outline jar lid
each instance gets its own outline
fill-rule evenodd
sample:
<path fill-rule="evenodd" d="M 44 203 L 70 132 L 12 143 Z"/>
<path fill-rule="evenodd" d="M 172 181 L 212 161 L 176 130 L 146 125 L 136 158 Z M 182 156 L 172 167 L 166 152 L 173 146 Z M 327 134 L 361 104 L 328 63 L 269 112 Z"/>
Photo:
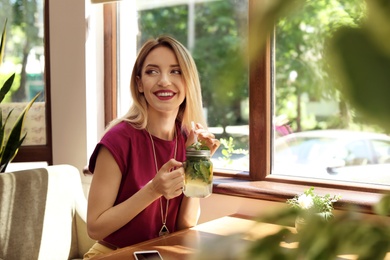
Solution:
<path fill-rule="evenodd" d="M 193 148 L 188 148 L 190 149 L 186 149 L 186 154 L 187 158 L 188 156 L 199 157 L 210 156 L 210 150 L 197 150 Z"/>

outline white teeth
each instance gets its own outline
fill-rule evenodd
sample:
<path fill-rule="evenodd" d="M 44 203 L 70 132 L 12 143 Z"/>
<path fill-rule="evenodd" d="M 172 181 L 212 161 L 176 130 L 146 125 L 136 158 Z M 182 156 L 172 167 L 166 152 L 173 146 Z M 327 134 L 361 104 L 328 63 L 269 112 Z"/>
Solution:
<path fill-rule="evenodd" d="M 173 93 L 171 92 L 161 92 L 157 93 L 157 96 L 163 96 L 164 97 L 173 96 Z"/>

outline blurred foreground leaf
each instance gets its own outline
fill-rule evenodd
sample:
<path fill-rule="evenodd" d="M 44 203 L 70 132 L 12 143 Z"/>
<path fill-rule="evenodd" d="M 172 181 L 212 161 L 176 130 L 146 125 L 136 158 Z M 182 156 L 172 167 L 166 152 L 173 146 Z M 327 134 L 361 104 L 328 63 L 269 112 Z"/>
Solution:
<path fill-rule="evenodd" d="M 294 260 L 298 259 L 315 260 L 343 259 L 343 256 L 347 255 L 356 259 L 385 259 L 387 254 L 390 250 L 390 226 L 387 218 L 368 218 L 362 214 L 351 211 L 346 211 L 327 221 L 317 217 L 307 218 L 307 224 L 304 229 L 298 233 L 294 233 L 287 227 L 281 226 L 280 230 L 273 234 L 268 235 L 259 239 L 251 241 L 244 239 L 246 233 L 231 236 L 221 237 L 213 241 L 209 241 L 199 249 L 199 254 L 193 259 L 245 259 L 249 260 L 256 259 L 269 259 Z M 290 223 L 294 221 L 294 212 L 288 209 L 276 212 L 264 218 L 259 218 L 258 222 L 286 223 L 286 218 L 290 218 Z"/>
<path fill-rule="evenodd" d="M 390 194 L 388 194 L 381 198 L 381 199 L 378 203 L 374 205 L 374 209 L 375 213 L 381 215 L 386 216 L 390 216 Z"/>
<path fill-rule="evenodd" d="M 327 55 L 332 66 L 332 70 L 342 83 L 340 89 L 344 96 L 358 111 L 362 113 L 367 122 L 379 125 L 390 133 L 390 104 L 389 100 L 390 94 L 390 5 L 390 1 L 376 0 L 367 1 L 368 9 L 368 16 L 361 28 L 341 27 L 330 40 Z"/>
<path fill-rule="evenodd" d="M 388 56 L 378 48 L 371 39 L 369 34 L 363 29 L 349 28 L 344 28 L 339 30 L 333 39 L 332 47 L 331 62 L 333 63 L 335 71 L 339 76 L 344 86 L 339 90 L 344 94 L 354 107 L 363 113 L 369 122 L 380 125 L 390 132 L 390 122 L 389 118 L 390 104 L 389 100 L 390 94 L 390 56 Z"/>

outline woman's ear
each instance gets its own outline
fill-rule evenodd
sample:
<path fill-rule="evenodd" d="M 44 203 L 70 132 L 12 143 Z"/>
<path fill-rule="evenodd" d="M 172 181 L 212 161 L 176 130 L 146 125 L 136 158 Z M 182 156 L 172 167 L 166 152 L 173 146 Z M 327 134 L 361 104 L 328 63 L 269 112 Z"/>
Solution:
<path fill-rule="evenodd" d="M 142 93 L 144 92 L 142 82 L 140 77 L 138 76 L 136 76 L 136 80 L 137 86 L 139 92 Z"/>

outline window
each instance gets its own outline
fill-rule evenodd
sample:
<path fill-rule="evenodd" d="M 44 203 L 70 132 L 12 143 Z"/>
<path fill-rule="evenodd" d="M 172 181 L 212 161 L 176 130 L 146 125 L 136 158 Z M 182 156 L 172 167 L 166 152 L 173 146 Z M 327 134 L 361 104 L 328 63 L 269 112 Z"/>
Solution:
<path fill-rule="evenodd" d="M 43 0 L 24 3 L 20 1 L 10 1 L 2 0 L 0 3 L 0 10 L 1 16 L 7 19 L 7 39 L 5 51 L 5 56 L 0 71 L 1 83 L 13 73 L 16 74 L 11 93 L 1 104 L 3 115 L 7 114 L 10 110 L 14 111 L 11 115 L 9 124 L 16 119 L 17 115 L 22 111 L 26 103 L 32 99 L 36 94 L 41 93 L 39 97 L 33 105 L 27 114 L 24 127 L 28 133 L 17 155 L 13 162 L 42 161 L 52 164 L 51 141 L 50 108 L 50 94 L 48 82 L 50 78 L 48 56 L 49 51 L 48 34 L 48 1 Z M 5 21 L 4 19 L 1 24 L 3 26 Z"/>
<path fill-rule="evenodd" d="M 248 175 L 249 167 L 248 145 L 249 141 L 249 107 L 248 103 L 249 79 L 248 67 L 243 59 L 243 51 L 247 45 L 247 30 L 248 20 L 247 15 L 248 5 L 247 0 L 210 1 L 206 0 L 189 1 L 185 0 L 167 1 L 136 1 L 135 3 L 121 2 L 117 4 L 119 21 L 117 41 L 116 45 L 119 57 L 130 57 L 135 58 L 135 53 L 147 39 L 156 37 L 162 34 L 168 34 L 174 36 L 189 49 L 196 63 L 200 76 L 205 114 L 209 128 L 222 142 L 221 146 L 213 157 L 214 167 L 231 170 L 242 171 Z M 116 83 L 118 87 L 118 113 L 122 114 L 127 111 L 129 102 L 128 84 L 134 59 L 120 59 L 117 63 L 118 75 L 120 75 Z M 129 52 L 129 47 L 135 49 Z M 221 40 L 215 42 L 216 37 Z"/>
<path fill-rule="evenodd" d="M 237 71 L 243 76 L 242 81 L 238 81 L 239 88 L 243 93 L 231 93 L 231 96 L 240 97 L 240 102 L 232 103 L 229 113 L 221 107 L 224 116 L 228 116 L 232 123 L 224 124 L 209 115 L 213 109 L 207 110 L 209 123 L 212 131 L 217 134 L 224 131 L 229 132 L 226 138 L 227 146 L 231 136 L 239 154 L 227 154 L 226 160 L 235 159 L 229 166 L 223 165 L 214 172 L 219 176 L 233 176 L 240 179 L 267 183 L 298 184 L 366 191 L 382 191 L 388 188 L 376 187 L 367 184 L 377 184 L 378 180 L 360 180 L 361 184 L 353 177 L 353 173 L 368 171 L 358 167 L 377 167 L 378 157 L 385 158 L 388 153 L 388 139 L 374 138 L 373 143 L 364 137 L 341 143 L 330 136 L 322 136 L 290 141 L 282 140 L 283 135 L 294 137 L 308 129 L 311 123 L 311 129 L 322 127 L 329 129 L 333 127 L 324 127 L 323 115 L 319 113 L 320 120 L 309 116 L 313 122 L 304 123 L 302 110 L 289 118 L 288 124 L 277 125 L 283 121 L 284 112 L 289 110 L 288 105 L 300 98 L 300 105 L 312 100 L 318 103 L 309 104 L 320 107 L 324 101 L 316 98 L 315 93 L 291 93 L 293 87 L 282 89 L 279 84 L 283 81 L 290 84 L 302 84 L 303 72 L 293 69 L 293 64 L 300 62 L 284 56 L 285 72 L 278 58 L 289 53 L 283 53 L 280 43 L 284 40 L 291 43 L 287 33 L 281 34 L 276 27 L 275 35 L 266 41 L 261 33 L 249 33 L 245 35 L 246 32 L 258 32 L 259 21 L 255 11 L 265 3 L 261 1 L 248 0 L 244 1 L 165 1 L 163 6 L 151 6 L 157 1 L 137 1 L 138 15 L 136 37 L 131 35 L 132 41 L 136 40 L 137 47 L 149 37 L 164 32 L 165 17 L 169 17 L 168 29 L 192 51 L 198 66 L 202 67 L 203 63 L 215 64 L 214 58 L 196 52 L 197 44 L 205 44 L 201 41 L 202 33 L 190 28 L 202 28 L 199 20 L 192 23 L 189 17 L 196 17 L 197 11 L 206 10 L 199 19 L 208 20 L 212 31 L 214 25 L 215 39 L 224 40 L 218 33 L 217 22 L 225 22 L 230 25 L 233 23 L 236 31 L 234 36 L 244 41 L 236 40 L 236 46 L 244 46 L 251 54 L 265 42 L 263 51 L 247 61 L 248 67 L 242 66 Z M 305 176 L 303 170 L 291 171 L 291 167 L 285 171 L 282 164 L 277 163 L 281 157 L 284 161 L 307 161 L 305 154 L 315 159 L 323 155 L 327 158 L 323 168 L 323 175 L 313 176 L 313 165 L 309 170 L 312 175 Z M 218 91 L 214 89 L 218 84 L 213 83 L 213 78 L 200 72 L 203 86 L 211 83 L 211 90 L 205 90 L 206 104 L 210 105 L 215 99 L 207 99 Z M 121 17 L 125 15 L 120 3 L 109 7 L 112 15 Z M 221 14 L 214 20 L 207 16 L 222 5 L 229 19 Z M 295 29 L 311 33 L 313 29 L 307 24 L 299 24 Z M 352 10 L 358 14 L 347 21 L 358 23 L 362 15 L 357 8 Z M 307 149 L 296 154 L 293 147 L 301 147 Z M 328 102 L 325 110 L 335 108 L 334 103 Z M 319 79 L 311 79 L 310 84 L 317 84 Z M 239 112 L 232 117 L 230 115 L 237 107 Z M 355 0 L 348 1 L 349 7 L 354 6 Z M 305 48 L 304 36 L 300 48 Z M 219 108 L 228 101 L 218 103 Z M 333 97 L 327 92 L 328 101 Z M 283 143 L 284 148 L 278 147 L 278 143 Z M 123 82 L 128 88 L 128 79 Z M 289 147 L 290 142 L 298 145 Z M 186 31 L 196 31 L 194 35 Z M 205 66 L 205 72 L 209 71 L 209 67 Z M 242 145 L 236 140 L 244 140 Z M 119 39 L 123 36 L 118 29 L 119 35 Z M 279 39 L 283 35 L 287 39 Z M 327 13 L 321 13 L 325 18 Z M 342 11 L 339 5 L 337 10 Z M 285 24 L 290 22 L 284 19 Z M 232 13 L 228 12 L 230 6 Z M 376 127 L 374 132 L 379 132 Z M 241 30 L 247 26 L 247 30 Z M 218 68 L 214 74 L 219 72 Z M 348 169 L 351 173 L 347 174 Z"/>
<path fill-rule="evenodd" d="M 251 164 L 254 170 L 250 170 L 249 155 L 249 130 L 254 133 L 251 138 L 251 143 L 270 143 L 270 131 L 269 116 L 260 118 L 258 113 L 249 114 L 249 110 L 268 110 L 267 114 L 270 115 L 269 94 L 262 93 L 264 84 L 269 84 L 269 78 L 265 70 L 269 70 L 269 56 L 259 60 L 255 60 L 251 65 L 253 72 L 249 72 L 248 61 L 242 59 L 244 51 L 248 48 L 248 25 L 251 18 L 248 13 L 250 1 L 244 0 L 215 1 L 203 0 L 189 1 L 183 0 L 173 1 L 151 1 L 121 2 L 117 4 L 108 4 L 104 6 L 106 31 L 111 32 L 106 34 L 106 42 L 112 45 L 105 45 L 106 71 L 113 77 L 106 79 L 106 106 L 111 112 L 106 113 L 106 124 L 117 115 L 126 112 L 128 105 L 128 100 L 123 101 L 126 105 L 123 109 L 118 98 L 118 106 L 116 97 L 129 97 L 128 86 L 133 60 L 129 59 L 116 59 L 116 57 L 135 57 L 136 51 L 146 39 L 165 33 L 173 35 L 186 45 L 192 53 L 200 72 L 205 107 L 205 111 L 210 129 L 219 138 L 224 139 L 223 143 L 214 158 L 214 164 L 222 174 L 226 172 L 233 173 L 244 178 L 260 179 L 265 177 L 270 168 L 266 171 L 258 171 L 257 163 L 264 165 L 269 165 L 269 156 L 269 152 L 264 153 L 254 148 L 253 153 L 261 159 L 255 159 Z M 128 48 L 134 46 L 134 40 L 137 44 L 134 51 L 128 54 Z M 256 101 L 249 105 L 249 96 Z M 138 17 L 137 20 L 129 20 L 129 17 Z M 216 42 L 214 37 L 218 37 L 222 41 Z M 265 147 L 262 145 L 253 145 L 250 147 Z M 137 24 L 136 29 L 132 31 L 133 24 Z M 136 15 L 133 10 L 139 10 Z M 262 156 L 268 155 L 268 160 Z M 118 32 L 116 36 L 111 33 Z M 117 54 L 113 54 L 114 48 Z"/>
<path fill-rule="evenodd" d="M 374 155 L 374 158 L 375 162 L 380 163 L 390 163 L 390 141 L 373 140 L 372 143 L 372 147 Z"/>
<path fill-rule="evenodd" d="M 390 184 L 386 174 L 390 171 L 390 165 L 377 160 L 372 144 L 374 140 L 382 140 L 384 147 L 380 150 L 386 150 L 390 147 L 385 145 L 390 139 L 382 128 L 368 124 L 361 114 L 350 106 L 340 90 L 340 80 L 333 76 L 334 71 L 328 68 L 330 65 L 326 51 L 328 40 L 340 26 L 347 25 L 355 28 L 360 27 L 366 16 L 366 4 L 360 1 L 350 0 L 346 1 L 306 2 L 301 8 L 290 15 L 279 20 L 275 30 L 275 79 L 274 83 L 275 95 L 274 109 L 277 122 L 276 128 L 288 124 L 290 132 L 276 136 L 274 168 L 271 174 L 297 176 L 331 180 L 339 180 L 355 182 L 378 184 Z M 284 148 L 282 157 L 278 150 L 282 142 Z"/>

